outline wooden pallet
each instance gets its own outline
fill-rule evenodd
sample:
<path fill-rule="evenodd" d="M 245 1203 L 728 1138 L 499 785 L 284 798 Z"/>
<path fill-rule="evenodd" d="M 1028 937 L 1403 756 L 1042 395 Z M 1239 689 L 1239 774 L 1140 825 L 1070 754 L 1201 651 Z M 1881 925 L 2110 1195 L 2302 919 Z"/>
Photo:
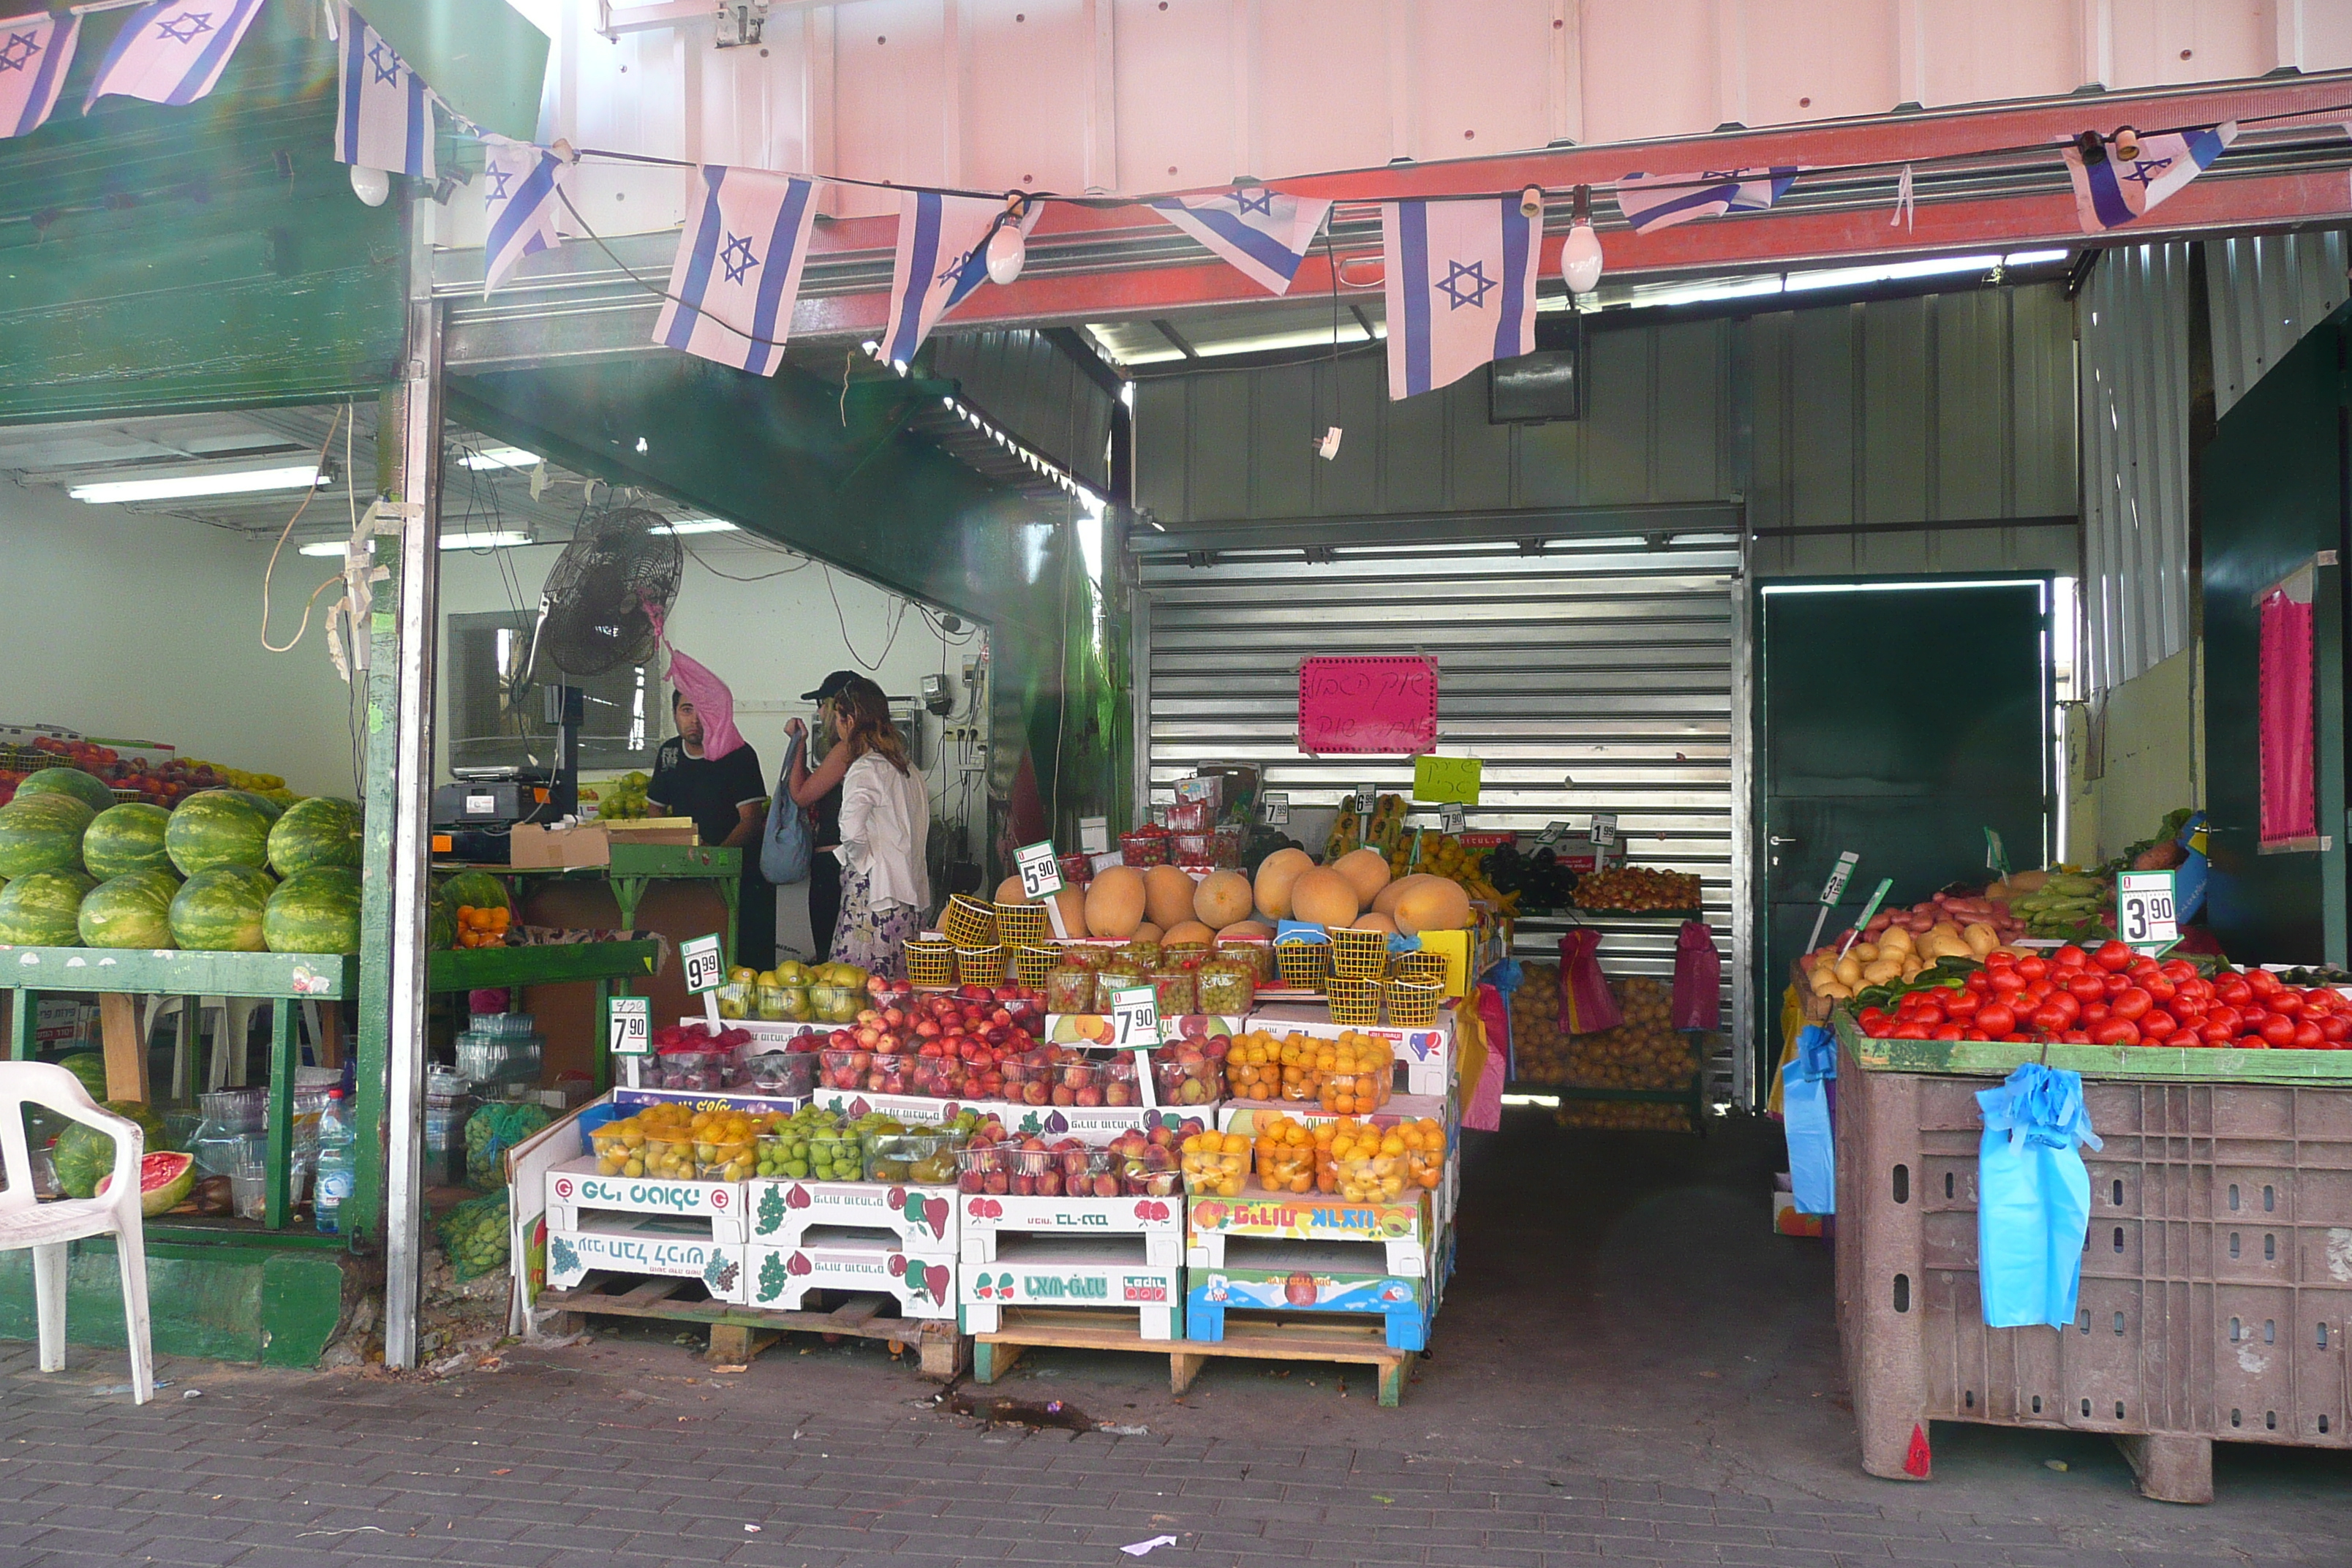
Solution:
<path fill-rule="evenodd" d="M 999 1381 L 1031 1347 L 1134 1352 L 1169 1357 L 1171 1394 L 1180 1396 L 1188 1391 L 1207 1361 L 1212 1357 L 1370 1365 L 1378 1369 L 1379 1405 L 1392 1408 L 1399 1405 L 1407 1371 L 1418 1352 L 1394 1349 L 1386 1344 L 1384 1325 L 1377 1319 L 1363 1323 L 1329 1316 L 1266 1317 L 1228 1316 L 1225 1338 L 1220 1342 L 1144 1340 L 1136 1331 L 1135 1313 L 1106 1309 L 1012 1308 L 1004 1312 L 1004 1327 L 997 1332 L 972 1336 L 973 1376 L 982 1385 Z"/>
<path fill-rule="evenodd" d="M 912 1320 L 883 1313 L 897 1309 L 893 1298 L 877 1293 L 843 1293 L 843 1300 L 828 1310 L 782 1311 L 677 1297 L 698 1282 L 687 1279 L 622 1276 L 592 1270 L 576 1288 L 541 1291 L 532 1310 L 538 1332 L 551 1334 L 578 1331 L 577 1318 L 593 1315 L 641 1318 L 707 1324 L 710 1333 L 708 1359 L 715 1365 L 743 1366 L 784 1331 L 856 1336 L 916 1348 L 923 1375 L 945 1380 L 964 1371 L 969 1342 L 951 1320 Z"/>

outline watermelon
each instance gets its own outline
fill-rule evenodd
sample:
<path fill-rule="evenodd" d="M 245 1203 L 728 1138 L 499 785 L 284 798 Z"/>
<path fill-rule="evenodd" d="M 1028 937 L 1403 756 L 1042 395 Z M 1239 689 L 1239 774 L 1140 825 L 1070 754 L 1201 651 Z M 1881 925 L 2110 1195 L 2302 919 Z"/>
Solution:
<path fill-rule="evenodd" d="M 147 803 L 122 803 L 101 811 L 84 832 L 81 848 L 86 868 L 102 881 L 139 871 L 172 868 L 165 847 L 165 834 L 171 813 L 163 807 Z"/>
<path fill-rule="evenodd" d="M 284 805 L 264 793 L 232 787 L 225 792 L 243 798 L 260 811 L 268 821 L 274 823 L 286 808 Z"/>
<path fill-rule="evenodd" d="M 504 885 L 491 873 L 480 870 L 470 870 L 450 877 L 440 888 L 440 897 L 443 903 L 453 911 L 458 908 L 490 909 L 509 907 L 509 900 Z"/>
<path fill-rule="evenodd" d="M 450 907 L 436 900 L 429 907 L 427 923 L 428 950 L 436 951 L 451 950 L 456 946 L 457 937 L 455 917 Z"/>
<path fill-rule="evenodd" d="M 19 783 L 16 793 L 19 797 L 47 794 L 59 794 L 79 800 L 94 814 L 105 811 L 116 803 L 111 788 L 101 779 L 79 768 L 58 765 L 35 772 Z"/>
<path fill-rule="evenodd" d="M 350 953 L 358 952 L 360 932 L 360 879 L 357 872 L 343 867 L 317 867 L 289 876 L 268 900 L 261 926 L 268 947 L 274 952 L 320 953 Z"/>
<path fill-rule="evenodd" d="M 13 879 L 0 892 L 0 944 L 39 946 L 81 946 L 77 916 L 83 899 L 97 884 L 79 870 L 51 870 Z"/>
<path fill-rule="evenodd" d="M 171 815 L 165 836 L 166 851 L 173 864 L 186 877 L 221 867 L 241 867 L 260 869 L 268 865 L 268 839 L 273 817 L 260 809 L 245 791 L 207 790 L 187 797 Z"/>
<path fill-rule="evenodd" d="M 169 911 L 170 927 L 179 947 L 192 951 L 260 952 L 267 949 L 263 932 L 263 912 L 277 883 L 267 873 L 244 866 L 222 866 L 191 876 L 173 900 Z"/>
<path fill-rule="evenodd" d="M 168 868 L 131 872 L 103 882 L 83 899 L 78 916 L 78 928 L 83 944 L 96 948 L 160 950 L 176 947 L 170 921 L 170 908 L 181 886 L 180 879 Z"/>
<path fill-rule="evenodd" d="M 194 1160 L 190 1154 L 169 1152 L 155 1152 L 143 1154 L 140 1173 L 142 1212 L 147 1218 L 163 1215 L 187 1200 L 194 1184 Z M 112 1174 L 110 1165 L 106 1173 L 98 1179 L 94 1194 L 103 1196 L 110 1187 Z"/>
<path fill-rule="evenodd" d="M 57 1065 L 63 1067 L 75 1075 L 93 1100 L 102 1100 L 106 1096 L 107 1081 L 103 1057 L 96 1051 L 83 1051 L 62 1058 Z"/>
<path fill-rule="evenodd" d="M 68 1197 L 88 1198 L 95 1195 L 100 1182 L 110 1174 L 114 1160 L 114 1140 L 110 1134 L 75 1121 L 58 1135 L 52 1154 L 54 1169 L 61 1186 Z M 168 1141 L 162 1122 L 147 1104 L 131 1100 L 102 1101 L 105 1110 L 139 1124 L 144 1134 L 144 1148 L 163 1152 L 168 1149 Z"/>
<path fill-rule="evenodd" d="M 362 862 L 362 808 L 355 803 L 342 799 L 320 796 L 305 799 L 287 808 L 271 828 L 267 841 L 270 863 L 279 876 L 288 877 L 314 867 L 340 867 L 357 869 Z"/>
<path fill-rule="evenodd" d="M 81 867 L 81 837 L 95 815 L 76 796 L 53 793 L 17 797 L 0 808 L 0 878 L 12 879 L 43 871 L 79 870 Z"/>

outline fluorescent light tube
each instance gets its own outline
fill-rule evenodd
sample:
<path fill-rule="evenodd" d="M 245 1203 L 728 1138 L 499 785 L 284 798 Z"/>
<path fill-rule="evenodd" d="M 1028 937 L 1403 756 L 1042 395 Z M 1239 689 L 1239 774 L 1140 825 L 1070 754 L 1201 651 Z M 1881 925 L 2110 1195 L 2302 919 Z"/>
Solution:
<path fill-rule="evenodd" d="M 467 453 L 461 460 L 462 466 L 470 470 L 479 471 L 533 467 L 541 461 L 539 455 L 517 447 L 502 447 Z"/>
<path fill-rule="evenodd" d="M 529 534 L 512 531 L 489 531 L 486 532 L 445 534 L 438 541 L 439 548 L 445 551 L 501 548 L 529 545 L 531 542 Z"/>
<path fill-rule="evenodd" d="M 316 487 L 321 480 L 317 465 L 308 463 L 294 467 L 185 475 L 173 478 L 109 481 L 71 487 L 68 493 L 74 499 L 92 505 L 246 493 Z"/>
<path fill-rule="evenodd" d="M 319 542 L 301 545 L 299 550 L 300 556 L 324 558 L 341 558 L 345 552 L 345 544 L 340 542 Z"/>
<path fill-rule="evenodd" d="M 725 520 L 706 518 L 679 520 L 654 528 L 651 531 L 674 535 L 705 534 L 737 531 L 738 525 Z"/>

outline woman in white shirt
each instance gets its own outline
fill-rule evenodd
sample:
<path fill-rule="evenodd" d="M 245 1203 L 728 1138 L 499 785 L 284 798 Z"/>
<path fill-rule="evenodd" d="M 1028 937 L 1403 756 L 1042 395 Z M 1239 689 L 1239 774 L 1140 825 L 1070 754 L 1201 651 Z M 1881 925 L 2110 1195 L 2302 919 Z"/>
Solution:
<path fill-rule="evenodd" d="M 888 711 L 887 696 L 876 683 L 860 678 L 844 688 L 833 700 L 831 714 L 838 746 L 845 747 L 850 760 L 841 783 L 840 846 L 835 852 L 842 865 L 841 904 L 829 958 L 901 980 L 906 976 L 903 942 L 919 932 L 930 902 L 926 858 L 929 807 L 927 782 L 913 763 Z"/>

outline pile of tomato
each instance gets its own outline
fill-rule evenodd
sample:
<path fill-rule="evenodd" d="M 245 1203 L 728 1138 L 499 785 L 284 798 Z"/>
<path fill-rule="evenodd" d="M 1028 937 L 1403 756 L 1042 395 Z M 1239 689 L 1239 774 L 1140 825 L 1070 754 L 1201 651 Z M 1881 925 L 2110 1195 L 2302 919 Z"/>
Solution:
<path fill-rule="evenodd" d="M 2222 971 L 2208 979 L 2184 960 L 2158 962 L 2113 940 L 2093 952 L 2069 943 L 2045 956 L 1996 952 L 1958 987 L 1935 986 L 1904 994 L 1891 1012 L 1873 1005 L 1856 1015 L 1864 1034 L 1874 1038 L 2343 1050 L 2352 1039 L 2352 1000 L 2329 988 L 2295 988 L 2266 970 Z"/>

